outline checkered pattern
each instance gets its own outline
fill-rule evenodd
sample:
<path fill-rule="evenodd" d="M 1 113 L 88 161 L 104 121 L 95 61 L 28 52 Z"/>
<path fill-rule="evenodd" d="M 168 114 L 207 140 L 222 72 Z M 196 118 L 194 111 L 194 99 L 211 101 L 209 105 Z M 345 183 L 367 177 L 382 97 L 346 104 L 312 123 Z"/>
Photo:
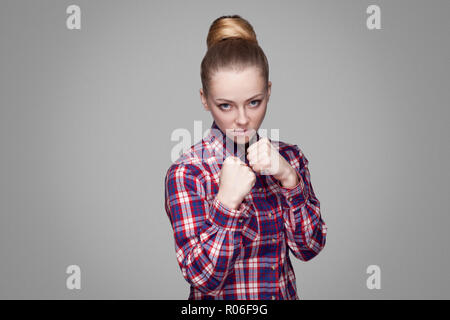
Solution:
<path fill-rule="evenodd" d="M 233 155 L 245 160 L 245 150 L 230 150 L 226 141 L 228 139 L 213 121 L 210 133 L 201 141 L 194 145 L 169 167 L 165 179 L 165 208 L 174 232 L 176 256 L 183 275 L 190 285 L 189 299 L 259 299 L 298 299 L 295 275 L 290 259 L 289 252 L 302 261 L 308 261 L 318 254 L 325 245 L 327 228 L 321 217 L 319 200 L 315 196 L 311 183 L 307 160 L 298 146 L 278 141 L 279 152 L 295 169 L 299 178 L 299 184 L 291 189 L 284 188 L 276 179 L 269 175 L 256 175 L 257 181 L 238 209 L 229 209 L 215 198 L 218 191 L 220 170 L 224 159 L 228 156 Z"/>

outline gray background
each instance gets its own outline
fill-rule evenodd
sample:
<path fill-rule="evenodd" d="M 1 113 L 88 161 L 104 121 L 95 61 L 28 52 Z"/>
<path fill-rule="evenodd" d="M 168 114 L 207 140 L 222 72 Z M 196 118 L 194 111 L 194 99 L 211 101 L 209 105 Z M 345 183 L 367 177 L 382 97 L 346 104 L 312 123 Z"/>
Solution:
<path fill-rule="evenodd" d="M 169 139 L 175 128 L 185 128 L 193 133 L 194 120 L 203 120 L 203 131 L 210 127 L 212 116 L 202 108 L 199 95 L 201 61 L 206 51 L 206 36 L 213 19 L 225 14 L 239 14 L 250 21 L 269 60 L 272 95 L 262 128 L 279 128 L 281 141 L 298 144 L 309 160 L 312 181 L 328 228 L 327 246 L 317 257 L 306 263 L 293 259 L 301 299 L 343 299 L 450 298 L 450 261 L 447 246 L 449 242 L 449 111 L 450 1 L 442 1 L 50 1 L 0 1 L 0 148 L 0 299 L 187 299 L 189 289 L 176 262 L 172 230 L 164 209 L 164 176 L 171 163 L 170 150 L 178 143 Z M 366 9 L 371 3 L 381 6 L 382 31 L 366 29 Z M 66 289 L 66 266 L 73 264 L 81 266 L 81 290 Z M 81 30 L 66 29 L 67 5 L 81 6 Z M 381 290 L 368 290 L 366 268 L 373 263 L 381 268 Z"/>

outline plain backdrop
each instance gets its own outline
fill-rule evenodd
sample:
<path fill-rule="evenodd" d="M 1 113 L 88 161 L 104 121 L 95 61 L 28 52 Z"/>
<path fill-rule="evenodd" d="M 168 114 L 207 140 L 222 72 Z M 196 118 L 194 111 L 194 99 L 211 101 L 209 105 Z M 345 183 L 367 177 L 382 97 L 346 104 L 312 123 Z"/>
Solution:
<path fill-rule="evenodd" d="M 307 263 L 292 258 L 301 299 L 383 299 L 450 298 L 449 220 L 449 147 L 450 1 L 436 1 L 201 1 L 43 1 L 1 0 L 0 11 L 0 299 L 187 299 L 189 288 L 177 264 L 172 230 L 164 208 L 164 177 L 171 163 L 171 149 L 180 142 L 171 140 L 172 131 L 183 127 L 193 134 L 195 120 L 202 121 L 204 131 L 210 127 L 213 117 L 203 109 L 200 99 L 200 63 L 206 51 L 206 35 L 213 20 L 222 15 L 239 14 L 252 24 L 269 61 L 272 93 L 262 129 L 279 128 L 281 141 L 298 145 L 308 159 L 313 187 L 321 205 L 322 216 L 329 229 L 324 251 Z M 66 289 L 66 267 L 77 264 L 81 269 L 81 290 Z M 81 7 L 81 30 L 66 29 L 67 7 L 75 3 Z M 368 30 L 366 8 L 373 3 L 381 7 L 381 30 Z M 381 289 L 368 290 L 366 283 L 369 265 L 379 265 L 381 272 Z"/>

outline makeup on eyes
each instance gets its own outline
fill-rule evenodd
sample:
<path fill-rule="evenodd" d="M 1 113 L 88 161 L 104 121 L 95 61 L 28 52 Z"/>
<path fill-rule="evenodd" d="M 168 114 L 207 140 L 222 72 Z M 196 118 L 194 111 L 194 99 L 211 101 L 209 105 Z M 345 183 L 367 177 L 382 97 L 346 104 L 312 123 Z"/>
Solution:
<path fill-rule="evenodd" d="M 256 99 L 249 102 L 257 102 L 257 104 L 255 105 L 251 105 L 251 108 L 256 108 L 260 106 L 262 101 L 263 100 Z M 224 108 L 221 106 L 225 105 L 229 105 L 228 103 L 224 103 L 222 104 L 218 104 L 218 107 L 224 111 L 227 111 L 231 109 L 228 108 Z"/>
<path fill-rule="evenodd" d="M 250 101 L 255 100 L 255 98 L 264 96 L 264 93 L 261 93 L 257 94 L 250 98 L 246 100 L 246 102 Z M 218 99 L 219 100 L 229 103 L 234 103 L 233 101 L 226 99 L 222 98 L 219 98 L 215 99 L 216 103 L 219 103 Z"/>

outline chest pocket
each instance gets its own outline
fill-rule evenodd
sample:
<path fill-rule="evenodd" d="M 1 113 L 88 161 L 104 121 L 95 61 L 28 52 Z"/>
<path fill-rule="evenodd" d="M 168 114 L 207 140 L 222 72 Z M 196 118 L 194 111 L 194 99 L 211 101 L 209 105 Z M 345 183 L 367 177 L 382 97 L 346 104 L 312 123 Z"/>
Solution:
<path fill-rule="evenodd" d="M 282 196 L 280 192 L 280 188 L 275 179 L 270 176 L 265 176 L 264 185 L 265 186 L 260 193 L 255 194 L 255 205 L 258 210 L 260 218 L 260 231 L 263 236 L 272 236 L 283 231 L 284 226 L 283 217 Z"/>
<path fill-rule="evenodd" d="M 247 224 L 243 227 L 244 246 L 253 245 L 255 241 L 261 240 L 268 233 L 267 226 L 269 224 L 273 224 L 276 217 L 282 215 L 280 212 L 276 195 L 268 192 L 267 188 L 261 187 L 259 188 L 255 188 L 251 191 L 251 195 L 246 195 L 246 203 L 250 206 L 249 211 L 251 217 Z"/>

